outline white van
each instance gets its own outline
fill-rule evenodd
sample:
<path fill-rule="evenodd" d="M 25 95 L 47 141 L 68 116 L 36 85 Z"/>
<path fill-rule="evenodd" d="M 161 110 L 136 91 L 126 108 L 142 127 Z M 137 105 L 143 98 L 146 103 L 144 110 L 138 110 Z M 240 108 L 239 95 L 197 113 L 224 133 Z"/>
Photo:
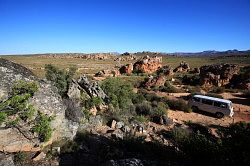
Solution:
<path fill-rule="evenodd" d="M 189 101 L 188 103 L 190 107 L 194 110 L 200 110 L 215 114 L 217 116 L 215 117 L 221 118 L 225 116 L 229 116 L 232 117 L 234 113 L 233 111 L 232 102 L 229 100 L 222 99 L 218 98 L 201 95 L 194 95 Z"/>

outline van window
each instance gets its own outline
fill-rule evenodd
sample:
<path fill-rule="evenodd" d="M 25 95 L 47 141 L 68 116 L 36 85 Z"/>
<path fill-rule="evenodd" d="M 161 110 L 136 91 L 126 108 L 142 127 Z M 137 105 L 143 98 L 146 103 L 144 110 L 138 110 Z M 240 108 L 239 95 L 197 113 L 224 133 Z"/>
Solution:
<path fill-rule="evenodd" d="M 225 103 L 214 101 L 214 106 L 223 108 L 227 108 L 227 104 Z"/>
<path fill-rule="evenodd" d="M 214 104 L 213 103 L 213 101 L 205 99 L 202 99 L 202 103 L 210 105 Z"/>
<path fill-rule="evenodd" d="M 200 102 L 200 99 L 196 97 L 193 97 L 193 101 L 198 102 Z"/>

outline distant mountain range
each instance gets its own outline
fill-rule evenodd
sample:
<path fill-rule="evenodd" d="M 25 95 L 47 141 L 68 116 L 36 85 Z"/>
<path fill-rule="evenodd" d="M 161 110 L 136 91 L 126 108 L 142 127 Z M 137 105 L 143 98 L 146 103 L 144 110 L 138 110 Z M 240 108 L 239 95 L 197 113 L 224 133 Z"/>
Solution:
<path fill-rule="evenodd" d="M 199 52 L 191 53 L 184 52 L 168 53 L 168 55 L 179 56 L 250 56 L 250 50 L 242 51 L 241 51 L 234 49 L 235 50 L 219 51 L 211 50 Z"/>

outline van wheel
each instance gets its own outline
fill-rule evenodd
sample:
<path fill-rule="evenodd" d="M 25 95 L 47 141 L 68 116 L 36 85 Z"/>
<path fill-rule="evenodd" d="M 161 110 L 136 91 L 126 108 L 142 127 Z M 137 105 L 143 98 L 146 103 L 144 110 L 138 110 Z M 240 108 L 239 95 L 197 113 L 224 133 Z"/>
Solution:
<path fill-rule="evenodd" d="M 199 110 L 197 106 L 193 106 L 191 108 L 193 111 L 194 112 L 200 111 Z"/>
<path fill-rule="evenodd" d="M 219 112 L 218 112 L 215 114 L 217 118 L 223 118 L 224 116 L 224 114 Z"/>

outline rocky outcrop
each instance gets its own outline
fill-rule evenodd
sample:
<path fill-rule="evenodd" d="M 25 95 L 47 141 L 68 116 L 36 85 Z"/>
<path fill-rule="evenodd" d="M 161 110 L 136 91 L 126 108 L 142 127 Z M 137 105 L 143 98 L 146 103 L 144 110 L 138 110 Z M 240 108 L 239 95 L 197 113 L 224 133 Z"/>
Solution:
<path fill-rule="evenodd" d="M 125 65 L 120 68 L 119 70 L 121 74 L 128 74 L 128 75 L 132 74 L 133 70 L 133 64 L 131 63 L 126 65 Z"/>
<path fill-rule="evenodd" d="M 72 139 L 76 133 L 78 124 L 74 123 L 70 121 L 65 118 L 65 110 L 66 108 L 62 101 L 62 100 L 58 93 L 56 88 L 48 82 L 44 80 L 40 80 L 34 76 L 32 72 L 28 69 L 22 66 L 7 60 L 0 58 L 0 84 L 1 100 L 3 101 L 7 99 L 10 95 L 12 86 L 17 80 L 32 81 L 36 81 L 39 86 L 39 90 L 28 100 L 28 104 L 33 105 L 36 110 L 48 116 L 54 117 L 50 124 L 53 131 L 51 139 L 47 142 L 40 142 L 36 135 L 31 131 L 32 126 L 32 122 L 26 123 L 22 121 L 15 127 L 8 127 L 4 125 L 0 128 L 0 151 L 8 152 L 29 151 L 39 151 L 43 147 L 53 142 L 53 141 L 57 141 L 63 138 Z"/>
<path fill-rule="evenodd" d="M 190 69 L 189 65 L 187 64 L 189 63 L 187 63 L 183 61 L 179 64 L 180 65 L 173 70 L 175 72 L 188 72 Z"/>
<path fill-rule="evenodd" d="M 238 74 L 239 70 L 239 68 L 237 65 L 229 64 L 217 64 L 215 65 L 210 65 L 202 66 L 200 69 L 200 81 L 201 85 L 208 87 L 211 86 L 216 86 L 221 87 L 219 86 L 224 86 L 230 83 L 230 81 L 233 77 L 233 76 Z"/>
<path fill-rule="evenodd" d="M 173 71 L 173 70 L 170 66 L 166 65 L 161 68 L 157 70 L 157 75 L 161 75 L 161 74 L 165 76 L 170 76 L 174 74 Z"/>
<path fill-rule="evenodd" d="M 116 77 L 122 74 L 120 72 L 119 70 L 115 68 L 116 69 L 108 70 L 110 69 L 104 70 L 102 70 L 96 73 L 95 76 L 96 77 Z"/>
<path fill-rule="evenodd" d="M 51 58 L 55 59 L 53 58 L 68 59 L 78 59 L 95 60 L 99 60 L 114 59 L 115 57 L 116 56 L 112 53 L 93 53 L 89 54 L 77 53 L 62 53 L 60 54 L 47 54 L 41 55 L 38 57 L 43 58 Z"/>
<path fill-rule="evenodd" d="M 145 81 L 145 82 L 142 83 L 142 87 L 148 88 L 158 86 L 156 87 L 161 86 L 163 86 L 165 84 L 166 80 L 165 76 L 161 75 L 154 77 L 153 76 L 149 76 Z"/>
<path fill-rule="evenodd" d="M 158 69 L 162 67 L 161 57 L 152 57 L 150 58 L 149 56 L 145 56 L 143 59 L 138 61 L 134 63 L 133 67 L 135 72 L 138 73 L 149 73 L 149 74 L 154 72 L 158 70 Z"/>
<path fill-rule="evenodd" d="M 108 102 L 109 101 L 109 97 L 106 95 L 97 82 L 90 82 L 86 76 L 87 75 L 82 75 L 84 76 L 81 76 L 77 82 L 80 88 L 81 88 L 86 91 L 86 92 L 91 98 L 96 97 L 97 97 L 101 98 L 104 102 Z"/>

